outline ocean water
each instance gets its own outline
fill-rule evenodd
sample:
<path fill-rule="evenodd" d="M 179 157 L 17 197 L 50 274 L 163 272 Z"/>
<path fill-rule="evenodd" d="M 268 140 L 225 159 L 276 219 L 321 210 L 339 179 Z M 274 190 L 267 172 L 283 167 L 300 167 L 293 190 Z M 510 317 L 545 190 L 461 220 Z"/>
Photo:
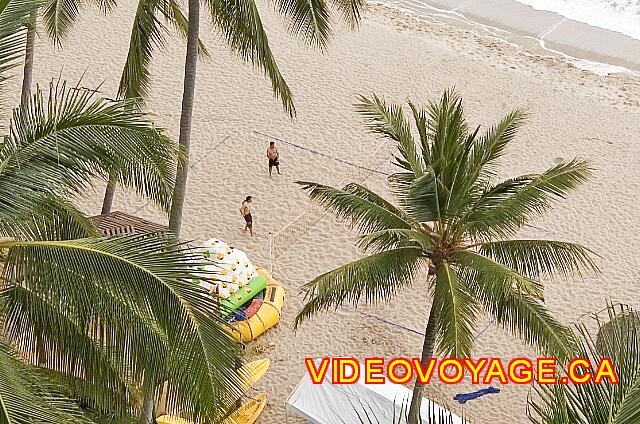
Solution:
<path fill-rule="evenodd" d="M 565 17 L 575 21 L 579 21 L 590 25 L 622 33 L 636 39 L 640 40 L 640 0 L 515 0 L 520 3 L 528 5 L 536 9 L 554 12 Z"/>
<path fill-rule="evenodd" d="M 624 34 L 640 41 L 640 0 L 514 0 L 538 10 L 553 12 L 570 20 L 582 22 L 589 25 Z M 477 22 L 461 13 L 459 7 L 451 9 L 445 6 L 437 7 L 430 4 L 430 0 L 369 0 L 370 2 L 382 4 L 416 16 L 426 15 L 456 20 L 476 27 L 488 35 L 509 43 L 509 30 Z M 572 56 L 565 52 L 553 49 L 548 46 L 545 38 L 561 21 L 536 37 L 524 36 L 536 40 L 542 49 L 554 55 L 560 56 L 580 69 L 587 70 L 599 75 L 607 75 L 617 73 L 628 73 L 640 77 L 640 70 L 615 65 Z"/>

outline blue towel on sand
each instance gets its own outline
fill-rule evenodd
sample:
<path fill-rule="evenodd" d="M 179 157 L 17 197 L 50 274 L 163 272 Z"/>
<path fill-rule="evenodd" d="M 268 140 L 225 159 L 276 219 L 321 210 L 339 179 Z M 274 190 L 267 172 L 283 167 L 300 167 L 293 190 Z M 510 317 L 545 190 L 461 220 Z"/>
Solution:
<path fill-rule="evenodd" d="M 492 387 L 488 387 L 474 392 L 463 394 L 458 394 L 453 398 L 461 404 L 465 404 L 467 401 L 472 400 L 487 394 L 492 394 L 501 392 L 499 388 Z"/>

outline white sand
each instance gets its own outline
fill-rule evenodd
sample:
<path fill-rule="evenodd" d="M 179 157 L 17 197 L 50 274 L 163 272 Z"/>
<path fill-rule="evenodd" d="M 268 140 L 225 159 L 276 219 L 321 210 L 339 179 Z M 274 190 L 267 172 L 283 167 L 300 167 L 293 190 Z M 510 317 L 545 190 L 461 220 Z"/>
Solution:
<path fill-rule="evenodd" d="M 271 95 L 269 83 L 256 71 L 235 59 L 207 29 L 203 37 L 212 51 L 213 61 L 199 63 L 191 158 L 200 160 L 190 174 L 183 231 L 183 238 L 201 240 L 215 236 L 245 250 L 257 265 L 269 267 L 269 233 L 278 231 L 308 206 L 308 199 L 293 182 L 299 179 L 336 183 L 355 168 L 304 150 L 279 143 L 284 175 L 268 179 L 265 154 L 268 141 L 251 133 L 256 130 L 345 159 L 389 171 L 390 145 L 375 160 L 368 157 L 379 142 L 364 132 L 361 121 L 351 106 L 357 94 L 374 92 L 400 103 L 409 97 L 419 102 L 438 97 L 444 88 L 455 85 L 465 99 L 470 123 L 491 124 L 516 106 L 529 106 L 532 117 L 504 159 L 504 176 L 541 171 L 563 159 L 579 156 L 590 159 L 597 171 L 590 182 L 536 225 L 544 230 L 526 229 L 521 235 L 579 241 L 599 253 L 602 274 L 567 283 L 549 282 L 546 293 L 548 305 L 566 323 L 604 306 L 606 297 L 640 307 L 640 272 L 637 267 L 640 224 L 640 155 L 637 148 L 640 132 L 640 83 L 623 77 L 600 77 L 581 71 L 557 59 L 531 55 L 520 48 L 433 21 L 416 22 L 379 7 L 372 7 L 358 33 L 340 29 L 325 56 L 306 48 L 284 33 L 280 18 L 265 12 L 271 42 L 283 72 L 296 95 L 297 120 L 291 122 Z M 274 275 L 289 289 L 281 324 L 256 342 L 259 346 L 273 341 L 276 345 L 261 356 L 272 359 L 272 368 L 259 386 L 270 398 L 260 423 L 285 423 L 285 399 L 304 372 L 304 356 L 418 356 L 423 340 L 416 334 L 370 319 L 347 309 L 311 321 L 295 335 L 290 325 L 303 300 L 297 289 L 315 276 L 358 257 L 351 231 L 326 216 L 274 263 Z M 114 97 L 127 46 L 133 6 L 125 6 L 109 17 L 87 14 L 60 51 L 53 50 L 45 39 L 37 42 L 35 80 L 43 84 L 60 73 L 73 82 L 86 70 L 83 84 L 92 87 L 103 81 L 102 92 Z M 177 138 L 181 99 L 184 45 L 174 38 L 154 62 L 152 96 L 148 108 L 157 115 L 157 122 Z M 481 423 L 524 423 L 527 387 L 508 386 L 500 393 L 475 400 L 464 410 Z M 424 284 L 418 283 L 390 305 L 381 305 L 374 313 L 422 332 L 428 308 Z M 476 355 L 509 357 L 532 354 L 505 332 L 492 326 L 478 337 Z M 242 233 L 243 223 L 237 208 L 247 194 L 254 195 L 255 238 Z M 115 208 L 131 212 L 145 203 L 118 195 Z M 365 182 L 373 189 L 385 193 L 385 176 L 373 173 Z M 468 386 L 443 388 L 444 397 L 450 400 L 453 393 L 476 390 Z M 162 215 L 148 206 L 137 213 L 164 223 Z M 86 209 L 97 214 L 103 187 Z M 482 329 L 486 320 L 480 319 L 476 328 Z M 225 143 L 217 145 L 229 134 L 233 134 Z"/>

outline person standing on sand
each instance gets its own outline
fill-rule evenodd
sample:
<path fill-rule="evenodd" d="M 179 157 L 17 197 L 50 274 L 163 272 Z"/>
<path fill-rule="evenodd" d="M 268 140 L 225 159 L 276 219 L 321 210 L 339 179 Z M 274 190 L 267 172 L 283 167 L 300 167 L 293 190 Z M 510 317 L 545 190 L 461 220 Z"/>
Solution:
<path fill-rule="evenodd" d="M 249 230 L 251 236 L 253 236 L 253 232 L 252 227 L 253 221 L 251 213 L 250 206 L 252 202 L 252 196 L 247 196 L 243 202 L 241 206 L 240 211 L 245 221 L 245 226 L 244 231 Z"/>
<path fill-rule="evenodd" d="M 280 175 L 279 162 L 279 153 L 277 147 L 275 146 L 275 142 L 271 141 L 269 147 L 267 150 L 267 155 L 269 162 L 269 176 L 272 177 L 272 168 L 275 166 L 278 174 Z"/>

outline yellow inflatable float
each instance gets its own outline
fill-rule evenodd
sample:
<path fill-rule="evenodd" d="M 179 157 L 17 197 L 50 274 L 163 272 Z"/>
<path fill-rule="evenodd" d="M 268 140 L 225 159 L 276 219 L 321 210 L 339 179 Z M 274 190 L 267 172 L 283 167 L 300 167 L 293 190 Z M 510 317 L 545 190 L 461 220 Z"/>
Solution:
<path fill-rule="evenodd" d="M 284 288 L 275 280 L 271 276 L 264 268 L 257 268 L 257 273 L 265 278 L 267 282 L 262 303 L 256 313 L 247 319 L 235 322 L 230 326 L 232 334 L 238 341 L 245 343 L 253 340 L 278 323 L 281 315 L 285 294 Z"/>

